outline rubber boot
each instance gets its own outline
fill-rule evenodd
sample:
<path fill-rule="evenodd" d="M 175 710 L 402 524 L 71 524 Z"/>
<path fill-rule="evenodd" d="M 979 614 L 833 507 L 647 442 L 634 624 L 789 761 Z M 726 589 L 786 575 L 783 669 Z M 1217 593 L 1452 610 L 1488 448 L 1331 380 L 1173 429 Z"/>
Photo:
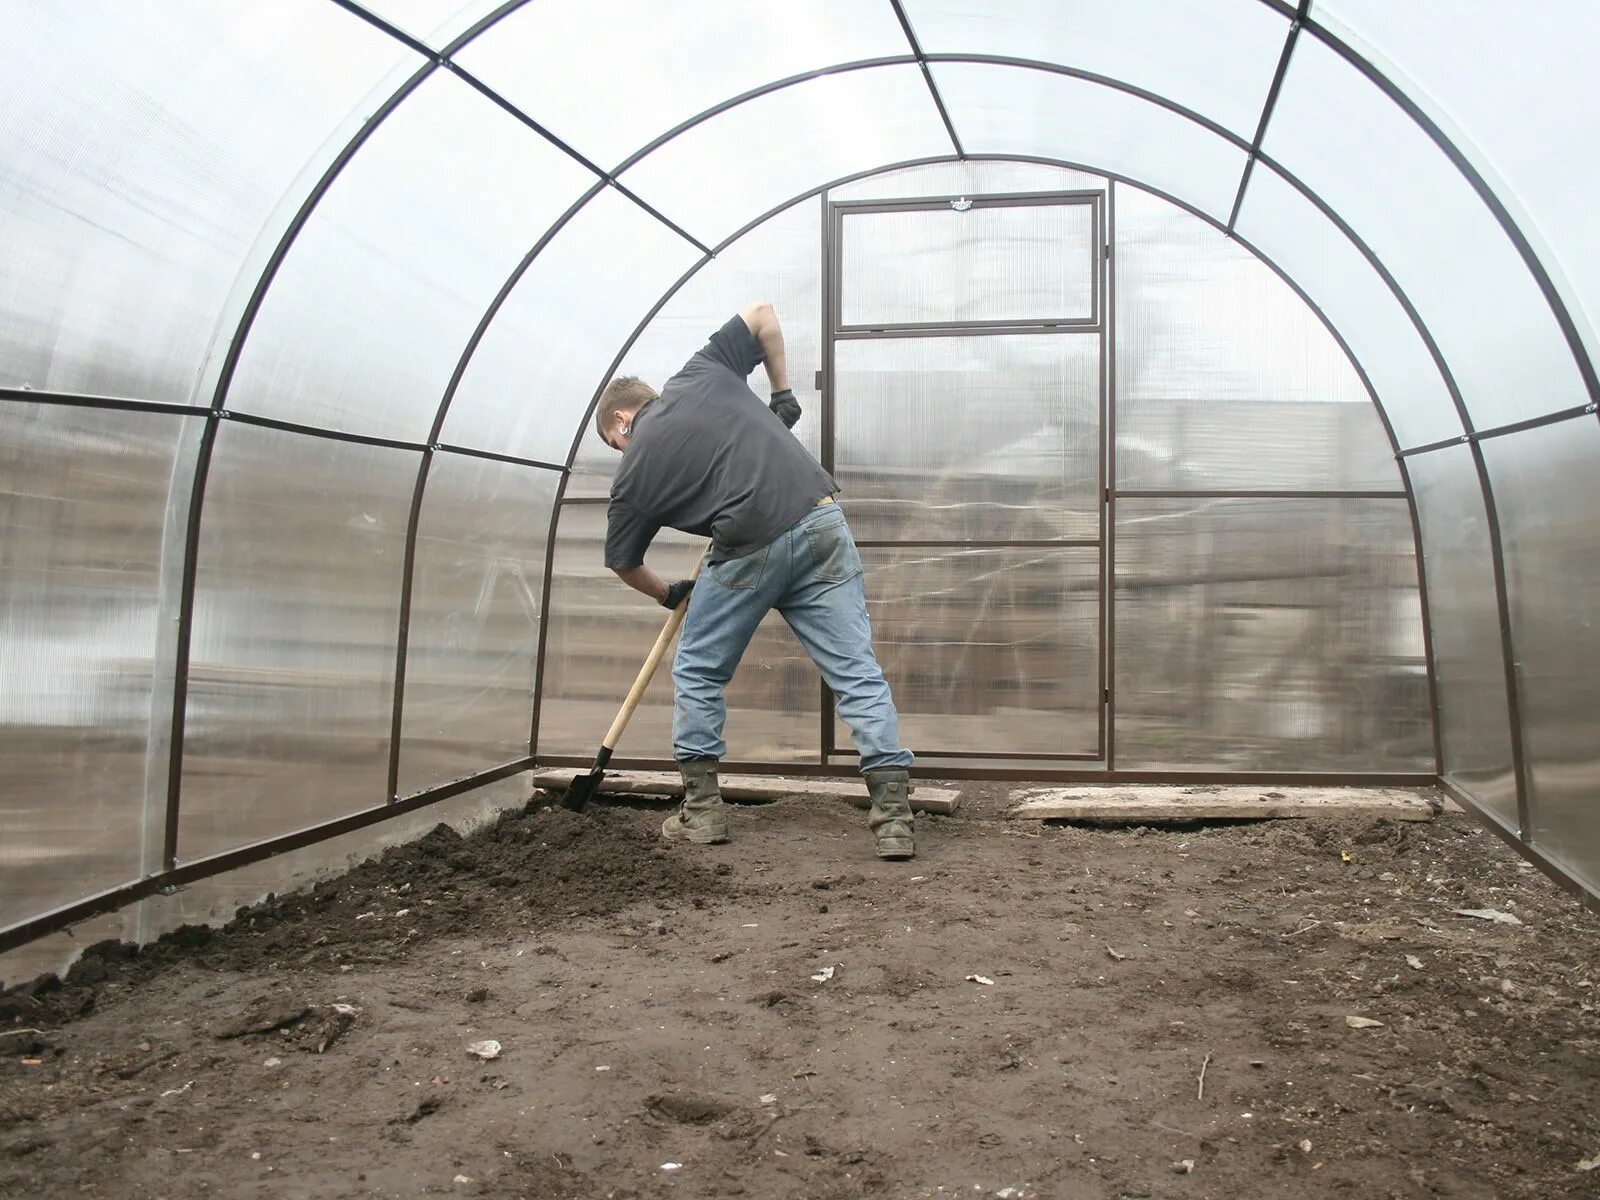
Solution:
<path fill-rule="evenodd" d="M 897 860 L 911 859 L 915 854 L 914 819 L 909 800 L 909 772 L 902 768 L 888 768 L 865 772 L 865 779 L 871 799 L 869 825 L 876 837 L 876 853 L 879 858 Z"/>
<path fill-rule="evenodd" d="M 717 776 L 718 760 L 714 759 L 680 761 L 678 765 L 684 781 L 685 795 L 678 811 L 663 822 L 661 831 L 663 838 L 699 844 L 723 843 L 729 840 L 727 813 L 720 791 Z"/>

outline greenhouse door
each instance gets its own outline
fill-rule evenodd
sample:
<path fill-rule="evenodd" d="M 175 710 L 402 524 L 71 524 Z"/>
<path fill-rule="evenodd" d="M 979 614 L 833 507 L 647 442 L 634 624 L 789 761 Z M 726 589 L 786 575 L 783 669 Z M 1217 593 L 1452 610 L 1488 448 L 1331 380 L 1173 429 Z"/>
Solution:
<path fill-rule="evenodd" d="M 927 766 L 981 758 L 991 765 L 1043 766 L 1039 760 L 1103 760 L 1106 746 L 1104 640 L 1106 624 L 1104 192 L 1096 191 L 826 204 L 821 454 L 835 476 L 864 560 L 874 638 L 901 716 L 902 738 Z M 829 763 L 852 762 L 851 740 L 823 691 L 823 750 Z"/>

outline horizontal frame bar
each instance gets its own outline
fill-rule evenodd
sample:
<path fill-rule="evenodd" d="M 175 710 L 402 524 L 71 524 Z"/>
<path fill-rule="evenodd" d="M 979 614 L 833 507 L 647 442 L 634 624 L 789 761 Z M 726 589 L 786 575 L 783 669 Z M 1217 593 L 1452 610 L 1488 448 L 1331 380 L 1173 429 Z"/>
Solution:
<path fill-rule="evenodd" d="M 1075 206 L 1092 207 L 1105 194 L 1099 190 L 1073 189 L 1039 192 L 1013 192 L 974 196 L 950 195 L 932 195 L 910 198 L 830 201 L 830 207 L 843 217 L 852 215 L 891 212 L 938 210 L 962 200 L 968 201 L 973 209 L 1021 207 L 1060 207 Z"/>
<path fill-rule="evenodd" d="M 918 760 L 1029 761 L 1056 762 L 1103 763 L 1103 755 L 1098 751 L 1072 752 L 944 751 L 909 749 Z M 848 747 L 837 747 L 830 752 L 830 757 L 853 759 L 861 757 L 859 751 Z"/>
<path fill-rule="evenodd" d="M 1009 321 L 1001 322 L 954 324 L 921 324 L 844 326 L 833 332 L 836 340 L 870 340 L 901 337 L 981 336 L 996 336 L 1038 334 L 1098 334 L 1103 326 L 1095 317 L 1033 323 Z"/>
<path fill-rule="evenodd" d="M 1242 489 L 1115 489 L 1112 495 L 1117 499 L 1192 498 L 1199 499 L 1393 499 L 1408 500 L 1407 493 L 1401 490 L 1386 490 Z"/>
<path fill-rule="evenodd" d="M 1162 784 L 1180 786 L 1216 784 L 1279 786 L 1335 786 L 1432 788 L 1441 786 L 1439 776 L 1430 773 L 1244 772 L 1199 771 L 1189 772 L 1126 770 L 1105 771 L 937 767 L 916 773 L 929 781 L 941 779 L 1058 782 L 1080 784 Z M 726 774 L 749 774 L 767 777 L 850 777 L 860 774 L 857 768 L 841 764 L 746 762 L 724 760 L 719 768 Z M 611 759 L 608 770 L 677 770 L 674 759 L 631 758 Z M 569 755 L 539 756 L 534 770 L 547 767 L 592 767 L 592 759 Z M 1018 757 L 997 755 L 999 759 Z"/>
<path fill-rule="evenodd" d="M 569 469 L 560 464 L 445 443 L 438 443 L 430 447 L 437 452 L 482 459 L 566 474 Z"/>
<path fill-rule="evenodd" d="M 1098 548 L 1101 542 L 1096 538 L 1080 538 L 1053 540 L 997 540 L 989 541 L 946 539 L 899 540 L 891 539 L 856 539 L 855 544 L 862 549 L 900 548 L 995 549 L 1029 548 L 1048 549 Z"/>
<path fill-rule="evenodd" d="M 210 413 L 220 420 L 230 420 L 236 423 L 270 429 L 323 439 L 423 453 L 430 449 L 426 444 L 339 431 L 291 422 L 228 409 L 213 409 Z"/>
<path fill-rule="evenodd" d="M 1477 430 L 1450 438 L 1400 451 L 1399 457 L 1408 457 L 1456 446 L 1464 445 L 1546 426 L 1594 414 L 1600 410 L 1600 405 L 1590 403 L 1553 413 L 1483 430 Z"/>
<path fill-rule="evenodd" d="M 179 416 L 207 416 L 208 408 L 204 405 L 194 405 L 85 394 L 34 391 L 29 388 L 0 388 L 0 401 L 37 404 L 47 406 L 89 408 L 118 411 L 142 412 Z"/>
<path fill-rule="evenodd" d="M 138 900 L 369 826 L 533 769 L 533 760 L 526 757 L 377 806 L 209 857 L 182 864 L 0 929 L 0 954 L 94 916 L 114 911 Z"/>

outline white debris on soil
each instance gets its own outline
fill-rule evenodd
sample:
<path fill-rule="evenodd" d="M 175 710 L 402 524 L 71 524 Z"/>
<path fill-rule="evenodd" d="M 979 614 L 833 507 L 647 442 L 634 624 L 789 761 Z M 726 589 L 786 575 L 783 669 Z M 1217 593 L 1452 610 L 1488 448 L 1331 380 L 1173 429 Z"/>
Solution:
<path fill-rule="evenodd" d="M 1460 909 L 1451 911 L 1455 914 L 1515 926 L 1520 926 L 1524 924 L 1520 919 L 1513 914 L 1495 909 Z"/>
<path fill-rule="evenodd" d="M 502 1049 L 501 1043 L 493 1039 L 485 1039 L 469 1044 L 466 1048 L 467 1054 L 485 1061 L 493 1060 L 500 1056 Z"/>
<path fill-rule="evenodd" d="M 965 975 L 965 980 L 986 986 L 994 986 L 994 980 L 982 975 L 974 974 Z"/>

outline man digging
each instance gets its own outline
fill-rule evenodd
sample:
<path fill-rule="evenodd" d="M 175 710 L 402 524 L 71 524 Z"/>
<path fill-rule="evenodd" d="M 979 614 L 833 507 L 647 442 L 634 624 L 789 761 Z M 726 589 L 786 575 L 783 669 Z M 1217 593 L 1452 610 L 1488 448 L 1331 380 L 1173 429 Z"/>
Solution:
<path fill-rule="evenodd" d="M 914 756 L 900 744 L 897 712 L 871 642 L 861 561 L 841 508 L 832 500 L 838 485 L 789 432 L 802 412 L 788 384 L 782 332 L 771 304 L 761 301 L 730 319 L 658 392 L 635 377 L 614 378 L 604 389 L 595 414 L 599 437 L 624 455 L 611 489 L 604 563 L 625 583 L 672 610 L 692 595 L 674 662 L 673 749 L 686 789 L 680 809 L 662 824 L 665 839 L 716 844 L 728 840 L 728 821 L 717 778 L 726 714 L 724 691 L 762 618 L 773 608 L 780 612 L 836 697 L 838 712 L 850 728 L 871 800 L 869 820 L 880 859 L 910 859 L 914 854 L 913 817 L 908 798 L 908 770 Z M 668 583 L 643 563 L 645 550 L 663 526 L 713 539 L 701 579 Z M 764 364 L 773 394 L 764 406 L 745 383 L 757 364 Z"/>

